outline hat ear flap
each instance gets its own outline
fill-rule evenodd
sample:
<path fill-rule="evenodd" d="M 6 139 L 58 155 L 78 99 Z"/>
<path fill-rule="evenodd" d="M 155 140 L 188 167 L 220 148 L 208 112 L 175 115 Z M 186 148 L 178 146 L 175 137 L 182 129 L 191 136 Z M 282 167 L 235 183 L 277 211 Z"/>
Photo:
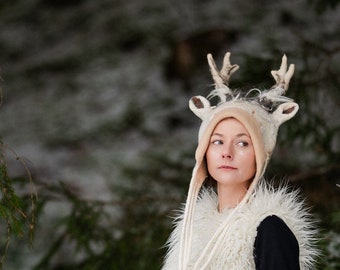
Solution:
<path fill-rule="evenodd" d="M 280 124 L 281 124 L 294 117 L 297 112 L 299 108 L 298 104 L 294 102 L 285 102 L 287 103 L 280 104 L 273 114 L 274 119 Z"/>
<path fill-rule="evenodd" d="M 191 98 L 189 102 L 189 107 L 194 114 L 200 118 L 203 119 L 204 115 L 209 111 L 211 107 L 210 103 L 205 97 L 199 96 L 195 96 Z"/>

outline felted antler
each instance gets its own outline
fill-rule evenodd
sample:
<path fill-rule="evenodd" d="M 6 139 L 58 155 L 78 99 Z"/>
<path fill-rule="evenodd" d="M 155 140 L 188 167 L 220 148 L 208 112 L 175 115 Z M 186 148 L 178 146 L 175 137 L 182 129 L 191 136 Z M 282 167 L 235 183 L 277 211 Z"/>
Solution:
<path fill-rule="evenodd" d="M 215 83 L 216 88 L 220 88 L 224 86 L 228 86 L 229 84 L 229 80 L 232 74 L 239 69 L 239 66 L 235 64 L 236 65 L 231 65 L 230 60 L 230 52 L 227 52 L 224 57 L 223 64 L 223 65 L 220 71 L 218 71 L 218 70 L 211 54 L 208 54 L 207 57 L 210 68 L 211 74 Z"/>
<path fill-rule="evenodd" d="M 295 65 L 291 63 L 287 72 L 287 58 L 285 54 L 282 58 L 282 60 L 281 65 L 279 70 L 275 70 L 271 71 L 271 73 L 274 78 L 276 82 L 276 84 L 272 87 L 270 92 L 277 95 L 284 95 L 288 89 L 289 85 L 289 82 L 292 77 L 294 73 Z M 272 92 L 274 91 L 275 93 Z"/>

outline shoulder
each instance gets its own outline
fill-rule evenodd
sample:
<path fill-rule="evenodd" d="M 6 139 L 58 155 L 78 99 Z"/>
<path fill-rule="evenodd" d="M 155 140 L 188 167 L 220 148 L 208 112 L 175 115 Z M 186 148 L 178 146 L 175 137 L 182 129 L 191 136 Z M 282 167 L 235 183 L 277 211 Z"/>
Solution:
<path fill-rule="evenodd" d="M 272 215 L 265 218 L 258 227 L 257 234 L 254 245 L 254 255 L 255 263 L 258 269 L 299 269 L 299 244 L 294 234 L 283 220 L 276 216 Z"/>
<path fill-rule="evenodd" d="M 257 229 L 257 235 L 256 239 L 261 238 L 260 240 L 264 240 L 268 241 L 273 242 L 275 241 L 281 245 L 284 243 L 290 243 L 290 247 L 294 247 L 298 249 L 298 242 L 295 236 L 288 226 L 287 225 L 282 219 L 275 215 L 271 215 L 262 220 Z"/>
<path fill-rule="evenodd" d="M 319 255 L 319 251 L 317 247 L 317 239 L 318 233 L 316 221 L 306 204 L 304 199 L 302 199 L 300 191 L 292 188 L 287 184 L 275 188 L 268 184 L 260 183 L 257 188 L 256 192 L 251 201 L 251 209 L 258 214 L 256 237 L 255 247 L 258 253 L 261 246 L 265 249 L 261 250 L 266 253 L 268 245 L 274 245 L 273 252 L 280 250 L 280 246 L 288 250 L 293 247 L 292 251 L 296 250 L 296 245 L 298 245 L 301 269 L 313 269 L 317 258 Z"/>
<path fill-rule="evenodd" d="M 280 222 L 279 219 L 295 232 L 295 229 L 302 227 L 313 219 L 307 208 L 299 190 L 290 188 L 288 185 L 283 185 L 275 188 L 269 184 L 262 182 L 258 186 L 253 197 L 250 199 L 251 211 L 255 212 L 259 218 L 258 224 L 264 220 L 264 224 L 276 224 L 277 227 Z M 267 220 L 265 219 L 271 217 Z"/>
<path fill-rule="evenodd" d="M 258 228 L 260 230 L 267 230 L 274 231 L 283 229 L 287 230 L 286 229 L 290 230 L 289 229 L 288 227 L 282 219 L 275 215 L 270 215 L 272 216 L 268 216 L 263 220 L 262 220 Z"/>

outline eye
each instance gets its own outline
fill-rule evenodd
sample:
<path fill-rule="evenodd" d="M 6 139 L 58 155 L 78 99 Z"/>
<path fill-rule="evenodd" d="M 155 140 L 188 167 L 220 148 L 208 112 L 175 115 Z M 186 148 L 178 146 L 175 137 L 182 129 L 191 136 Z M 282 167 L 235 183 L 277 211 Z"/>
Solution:
<path fill-rule="evenodd" d="M 223 141 L 221 140 L 212 140 L 211 143 L 215 145 L 223 145 Z"/>
<path fill-rule="evenodd" d="M 241 141 L 236 144 L 242 147 L 246 147 L 250 144 L 246 141 Z"/>

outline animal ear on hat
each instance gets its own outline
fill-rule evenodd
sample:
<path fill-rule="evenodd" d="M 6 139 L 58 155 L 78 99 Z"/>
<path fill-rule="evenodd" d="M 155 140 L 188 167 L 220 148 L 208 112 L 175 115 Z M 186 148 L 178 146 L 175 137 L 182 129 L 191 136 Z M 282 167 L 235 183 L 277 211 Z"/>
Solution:
<path fill-rule="evenodd" d="M 203 119 L 204 115 L 209 111 L 210 111 L 211 107 L 210 103 L 205 97 L 199 96 L 195 96 L 191 98 L 189 102 L 189 107 L 194 114 L 200 118 Z"/>
<path fill-rule="evenodd" d="M 294 117 L 297 112 L 299 108 L 298 104 L 294 102 L 286 102 L 284 103 L 279 105 L 273 114 L 274 119 L 280 124 L 281 124 Z"/>

